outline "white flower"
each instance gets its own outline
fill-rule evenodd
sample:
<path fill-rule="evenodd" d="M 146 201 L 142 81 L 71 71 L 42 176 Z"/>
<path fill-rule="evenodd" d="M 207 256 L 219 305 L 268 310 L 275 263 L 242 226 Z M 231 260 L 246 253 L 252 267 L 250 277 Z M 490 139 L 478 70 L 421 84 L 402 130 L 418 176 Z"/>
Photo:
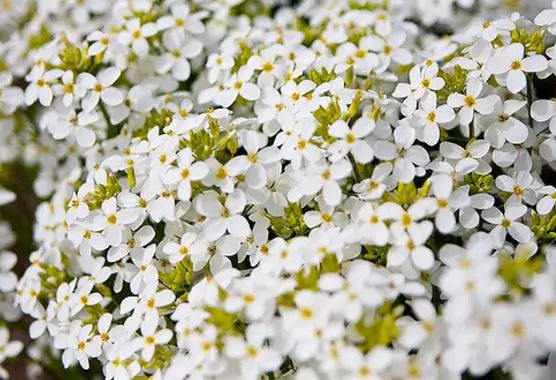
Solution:
<path fill-rule="evenodd" d="M 542 10 L 534 19 L 535 24 L 542 26 L 548 26 L 549 31 L 553 34 L 556 34 L 556 4 L 553 0 L 552 4 L 552 8 Z"/>
<path fill-rule="evenodd" d="M 501 247 L 505 241 L 507 232 L 513 238 L 519 242 L 526 242 L 533 238 L 533 234 L 527 226 L 521 223 L 516 221 L 522 217 L 527 211 L 527 207 L 520 204 L 506 204 L 504 215 L 503 213 L 495 207 L 483 211 L 481 215 L 483 219 L 495 226 L 490 233 L 496 247 Z"/>
<path fill-rule="evenodd" d="M 195 233 L 190 232 L 184 234 L 181 238 L 180 243 L 170 242 L 165 245 L 163 249 L 164 253 L 169 256 L 169 261 L 174 265 L 184 259 L 188 255 L 190 254 L 190 250 L 191 246 L 194 242 L 197 237 Z"/>
<path fill-rule="evenodd" d="M 544 186 L 537 191 L 537 193 L 543 195 L 537 204 L 537 210 L 540 215 L 545 215 L 549 213 L 553 210 L 556 203 L 556 189 L 552 186 Z"/>
<path fill-rule="evenodd" d="M 245 379 L 258 379 L 262 373 L 274 371 L 281 365 L 282 359 L 278 351 L 264 345 L 265 341 L 269 336 L 271 332 L 270 327 L 260 324 L 252 324 L 247 329 L 245 335 L 245 340 L 238 337 L 229 337 L 225 342 L 224 351 L 228 357 L 236 360 L 240 360 L 241 372 L 241 377 Z"/>
<path fill-rule="evenodd" d="M 407 65 L 411 63 L 412 59 L 412 54 L 406 49 L 402 47 L 406 40 L 406 34 L 401 31 L 389 34 L 385 40 L 377 36 L 368 36 L 363 38 L 361 42 L 361 46 L 367 49 L 377 53 L 382 66 L 389 67 L 391 60 L 400 65 Z"/>
<path fill-rule="evenodd" d="M 16 287 L 17 282 L 17 278 L 16 274 L 11 271 L 15 265 L 17 261 L 17 257 L 15 254 L 8 252 L 0 252 L 0 291 L 4 293 L 13 291 Z"/>
<path fill-rule="evenodd" d="M 294 202 L 298 200 L 305 195 L 314 195 L 322 190 L 323 198 L 327 205 L 334 206 L 340 204 L 342 197 L 342 192 L 338 181 L 348 176 L 351 172 L 351 166 L 347 160 L 342 160 L 329 166 L 325 163 L 311 164 L 306 172 L 301 179 L 297 186 L 292 189 L 288 192 L 288 199 Z"/>
<path fill-rule="evenodd" d="M 10 335 L 9 330 L 5 327 L 0 327 L 0 364 L 4 362 L 6 359 L 15 357 L 22 351 L 23 347 L 23 343 L 19 341 L 10 341 Z M 6 378 L 10 378 L 7 372 L 4 368 L 0 366 L 0 376 Z"/>
<path fill-rule="evenodd" d="M 238 95 L 249 101 L 256 101 L 260 96 L 260 90 L 258 86 L 250 82 L 249 81 L 253 74 L 253 70 L 243 65 L 237 73 L 232 75 L 226 82 L 224 91 L 218 95 L 219 96 L 215 99 L 215 103 L 223 107 L 228 107 L 234 103 Z"/>
<path fill-rule="evenodd" d="M 54 83 L 54 81 L 63 75 L 63 71 L 58 69 L 50 70 L 45 72 L 44 68 L 42 68 L 35 70 L 29 75 L 28 79 L 30 83 L 25 91 L 25 103 L 28 105 L 32 105 L 38 99 L 42 106 L 47 107 L 51 105 L 53 97 L 53 92 L 51 87 Z"/>
<path fill-rule="evenodd" d="M 158 19 L 156 25 L 161 30 L 165 30 L 171 28 L 181 32 L 186 31 L 191 34 L 198 35 L 205 32 L 205 27 L 201 20 L 205 17 L 206 13 L 204 11 L 192 13 L 188 4 L 173 3 L 171 6 L 171 15 L 167 14 L 164 15 Z"/>
<path fill-rule="evenodd" d="M 519 204 L 524 201 L 530 204 L 536 204 L 536 195 L 534 190 L 532 187 L 533 178 L 529 172 L 524 171 L 516 172 L 515 178 L 505 175 L 501 175 L 497 177 L 495 183 L 498 189 L 511 194 L 509 198 L 505 201 L 508 203 L 515 203 Z"/>
<path fill-rule="evenodd" d="M 209 170 L 206 164 L 202 162 L 194 162 L 193 154 L 190 148 L 187 148 L 180 151 L 177 158 L 178 167 L 171 167 L 164 176 L 163 182 L 167 184 L 178 184 L 178 199 L 185 201 L 189 201 L 191 197 L 191 181 L 199 181 L 205 178 L 208 174 Z"/>
<path fill-rule="evenodd" d="M 92 335 L 93 326 L 90 323 L 81 327 L 78 321 L 76 325 L 74 322 L 71 326 L 66 342 L 62 348 L 66 348 L 62 355 L 62 361 L 66 369 L 77 360 L 83 369 L 89 369 L 89 358 L 97 358 L 101 353 L 101 348 L 100 337 Z"/>
<path fill-rule="evenodd" d="M 3 205 L 13 202 L 16 198 L 16 196 L 13 192 L 0 188 L 0 206 Z"/>
<path fill-rule="evenodd" d="M 329 135 L 338 138 L 328 149 L 332 152 L 331 161 L 337 161 L 345 157 L 347 153 L 352 153 L 356 161 L 363 164 L 370 162 L 373 158 L 373 151 L 369 144 L 363 139 L 371 133 L 375 126 L 370 119 L 359 118 L 350 129 L 344 121 L 340 120 L 333 123 L 329 128 Z"/>
<path fill-rule="evenodd" d="M 399 126 L 394 131 L 394 143 L 387 141 L 379 140 L 375 142 L 374 147 L 375 156 L 382 160 L 395 160 L 393 175 L 396 180 L 409 184 L 420 171 L 415 166 L 420 167 L 428 164 L 430 159 L 426 150 L 422 147 L 414 144 L 416 133 L 414 128 L 407 126 Z"/>
<path fill-rule="evenodd" d="M 525 88 L 527 84 L 527 79 L 525 73 L 532 73 L 544 71 L 548 66 L 547 60 L 541 55 L 534 55 L 524 58 L 524 46 L 519 43 L 515 43 L 498 51 L 487 63 L 487 68 L 494 74 L 498 76 L 505 74 L 505 84 L 509 91 L 515 94 L 519 92 Z"/>
<path fill-rule="evenodd" d="M 136 338 L 133 342 L 134 350 L 141 350 L 141 358 L 147 362 L 151 360 L 154 354 L 156 345 L 159 345 L 168 343 L 172 337 L 172 332 L 168 329 L 163 329 L 156 332 L 156 326 L 148 328 L 141 326 L 141 337 Z"/>
<path fill-rule="evenodd" d="M 89 73 L 81 73 L 77 80 L 79 84 L 89 90 L 87 94 L 82 101 L 83 107 L 85 111 L 90 112 L 96 107 L 100 100 L 107 105 L 112 106 L 116 106 L 122 103 L 124 99 L 120 89 L 111 86 L 117 81 L 121 74 L 120 70 L 114 67 L 110 67 L 99 72 L 96 77 Z"/>
<path fill-rule="evenodd" d="M 478 79 L 472 78 L 467 82 L 466 91 L 466 95 L 458 94 L 451 94 L 448 98 L 448 104 L 453 108 L 461 108 L 458 113 L 460 123 L 463 125 L 469 125 L 473 119 L 475 111 L 482 115 L 493 113 L 495 103 L 498 98 L 494 95 L 487 96 L 482 98 L 478 98 L 483 90 L 483 83 Z"/>
<path fill-rule="evenodd" d="M 529 131 L 525 124 L 515 117 L 513 115 L 520 110 L 526 105 L 526 102 L 513 99 L 509 99 L 503 103 L 497 103 L 493 115 L 498 119 L 488 126 L 485 132 L 485 138 L 494 148 L 500 148 L 507 141 L 513 144 L 522 144 L 527 138 Z"/>
<path fill-rule="evenodd" d="M 210 241 L 214 241 L 223 236 L 226 231 L 239 238 L 244 239 L 249 235 L 250 229 L 247 220 L 241 215 L 246 204 L 245 194 L 240 190 L 236 189 L 226 197 L 224 202 L 222 203 L 217 193 L 213 191 L 206 192 L 197 197 L 194 202 L 195 208 L 200 214 L 207 217 L 203 230 Z"/>
<path fill-rule="evenodd" d="M 393 357 L 392 353 L 389 349 L 382 347 L 377 347 L 365 355 L 361 353 L 362 352 L 355 347 L 351 346 L 345 348 L 340 359 L 343 365 L 350 373 L 349 378 L 356 380 L 378 380 L 382 378 L 381 374 L 390 364 Z"/>
<path fill-rule="evenodd" d="M 266 185 L 268 177 L 266 171 L 265 166 L 276 162 L 280 160 L 280 151 L 275 147 L 268 147 L 264 148 L 260 141 L 262 136 L 253 131 L 241 131 L 239 135 L 239 141 L 246 151 L 248 155 L 236 156 L 226 165 L 231 168 L 234 173 L 244 173 L 246 183 L 250 188 L 259 189 Z"/>
<path fill-rule="evenodd" d="M 158 32 L 156 24 L 152 23 L 148 23 L 141 25 L 140 19 L 134 18 L 127 21 L 126 26 L 125 24 L 126 29 L 119 33 L 118 38 L 121 43 L 132 46 L 133 51 L 140 57 L 144 57 L 148 55 L 149 51 L 149 45 L 147 38 L 154 36 Z"/>
<path fill-rule="evenodd" d="M 178 33 L 169 32 L 163 33 L 163 45 L 169 51 L 160 57 L 157 66 L 157 72 L 161 74 L 171 71 L 174 78 L 180 81 L 184 81 L 188 79 L 191 72 L 191 68 L 188 59 L 190 60 L 196 57 L 202 52 L 203 46 L 200 41 L 189 37 L 187 40 Z"/>
<path fill-rule="evenodd" d="M 57 118 L 52 121 L 49 125 L 53 137 L 58 140 L 67 138 L 70 134 L 74 135 L 77 142 L 82 148 L 89 148 L 96 142 L 96 135 L 91 126 L 100 120 L 96 113 L 90 113 L 83 111 L 77 114 L 72 108 L 67 108 L 56 114 Z"/>
<path fill-rule="evenodd" d="M 62 102 L 65 107 L 69 107 L 73 104 L 75 100 L 81 99 L 86 93 L 86 89 L 80 84 L 75 82 L 74 73 L 70 70 L 66 70 L 63 74 L 61 78 L 63 83 L 53 85 L 52 88 L 55 95 L 60 96 L 64 95 Z"/>
<path fill-rule="evenodd" d="M 11 74 L 7 72 L 0 72 L 0 110 L 5 114 L 11 114 L 15 111 L 17 107 L 21 106 L 24 102 L 24 94 L 23 90 L 18 87 L 10 86 L 12 82 L 13 78 Z"/>
<path fill-rule="evenodd" d="M 429 92 L 421 101 L 419 110 L 415 111 L 414 115 L 419 118 L 425 127 L 417 129 L 418 135 L 418 139 L 432 146 L 436 145 L 440 137 L 440 133 L 438 123 L 447 123 L 455 119 L 455 112 L 447 105 L 443 105 L 437 106 L 437 98 L 435 92 Z"/>

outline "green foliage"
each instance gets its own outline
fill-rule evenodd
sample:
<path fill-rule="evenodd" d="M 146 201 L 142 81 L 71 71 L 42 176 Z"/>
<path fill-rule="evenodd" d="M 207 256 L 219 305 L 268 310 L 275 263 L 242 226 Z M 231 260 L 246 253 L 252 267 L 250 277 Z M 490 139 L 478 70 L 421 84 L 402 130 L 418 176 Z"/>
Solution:
<path fill-rule="evenodd" d="M 518 26 L 515 29 L 511 31 L 511 43 L 518 43 L 522 44 L 525 48 L 525 52 L 528 53 L 532 52 L 539 54 L 543 54 L 545 50 L 545 46 L 544 42 L 545 36 L 545 29 L 536 29 L 531 35 L 525 28 L 520 30 Z"/>
<path fill-rule="evenodd" d="M 133 137 L 138 137 L 142 139 L 147 139 L 148 134 L 153 128 L 158 127 L 162 129 L 169 125 L 172 121 L 173 114 L 171 110 L 165 109 L 158 110 L 154 107 L 146 119 L 142 127 L 133 133 Z"/>
<path fill-rule="evenodd" d="M 454 68 L 454 72 L 440 71 L 439 72 L 438 76 L 444 79 L 445 83 L 444 87 L 440 90 L 436 92 L 439 100 L 446 100 L 450 94 L 457 93 L 464 93 L 466 86 L 467 80 L 467 76 L 468 72 L 457 64 Z"/>
<path fill-rule="evenodd" d="M 207 322 L 216 326 L 219 332 L 219 336 L 233 335 L 237 335 L 243 333 L 245 329 L 245 325 L 243 321 L 242 322 L 237 314 L 229 313 L 222 309 L 217 307 L 206 306 L 204 309 L 210 316 L 207 318 Z"/>
<path fill-rule="evenodd" d="M 464 177 L 465 183 L 470 186 L 470 193 L 473 194 L 481 193 L 485 192 L 489 192 L 491 188 L 493 180 L 493 176 L 489 174 L 490 175 L 480 175 L 476 173 L 472 173 Z"/>
<path fill-rule="evenodd" d="M 174 292 L 178 298 L 178 300 L 182 299 L 184 301 L 188 294 L 192 286 L 193 278 L 193 270 L 192 263 L 189 257 L 185 257 L 183 260 L 176 264 L 176 265 L 170 272 L 159 272 L 159 281 L 166 287 Z"/>
<path fill-rule="evenodd" d="M 45 25 L 41 25 L 41 26 L 39 30 L 36 34 L 28 36 L 28 44 L 30 49 L 32 50 L 37 49 L 41 47 L 52 40 L 53 36 Z"/>
<path fill-rule="evenodd" d="M 531 229 L 535 236 L 536 240 L 541 242 L 550 243 L 556 241 L 556 210 L 552 210 L 549 214 L 542 216 L 535 212 L 536 211 L 531 211 Z"/>
<path fill-rule="evenodd" d="M 544 260 L 539 256 L 530 257 L 527 255 L 517 255 L 513 256 L 507 255 L 501 255 L 499 263 L 498 275 L 503 279 L 511 293 L 520 295 L 526 291 L 523 285 L 529 279 L 535 275 L 542 269 Z"/>
<path fill-rule="evenodd" d="M 387 346 L 395 340 L 399 334 L 399 330 L 396 324 L 397 319 L 403 314 L 403 306 L 394 307 L 393 303 L 388 301 L 380 307 L 372 320 L 368 321 L 363 317 L 356 323 L 355 328 L 357 332 L 364 340 L 359 344 L 359 348 L 364 352 L 368 352 L 378 346 Z"/>
<path fill-rule="evenodd" d="M 115 176 L 111 172 L 107 176 L 107 182 L 106 186 L 98 184 L 96 189 L 85 196 L 84 201 L 90 209 L 88 210 L 93 210 L 101 208 L 102 204 L 105 200 L 109 199 L 119 194 L 122 189 Z"/>
<path fill-rule="evenodd" d="M 278 235 L 282 237 L 302 236 L 306 234 L 308 230 L 308 228 L 305 223 L 302 209 L 299 203 L 290 203 L 285 210 L 285 215 L 281 217 L 276 217 L 266 213 L 266 217 L 270 220 L 272 230 Z"/>

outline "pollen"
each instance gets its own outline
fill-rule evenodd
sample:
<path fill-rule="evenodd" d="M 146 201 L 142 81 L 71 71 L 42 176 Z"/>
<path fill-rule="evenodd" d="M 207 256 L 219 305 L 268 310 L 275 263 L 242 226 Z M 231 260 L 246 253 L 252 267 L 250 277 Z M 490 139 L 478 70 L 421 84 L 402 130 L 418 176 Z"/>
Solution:
<path fill-rule="evenodd" d="M 404 212 L 404 213 L 401 218 L 401 222 L 402 226 L 406 228 L 410 226 L 412 224 L 412 220 L 411 216 L 408 212 Z"/>
<path fill-rule="evenodd" d="M 520 322 L 517 322 L 513 324 L 511 328 L 511 332 L 513 336 L 519 339 L 523 338 L 525 335 L 525 329 L 524 325 Z"/>
<path fill-rule="evenodd" d="M 332 217 L 331 215 L 327 213 L 323 213 L 322 216 L 322 220 L 328 223 L 332 221 Z"/>
<path fill-rule="evenodd" d="M 227 208 L 223 208 L 220 214 L 223 218 L 229 218 L 231 214 L 229 210 Z"/>
<path fill-rule="evenodd" d="M 234 88 L 237 90 L 241 89 L 243 87 L 243 83 L 242 81 L 238 81 L 234 83 Z"/>
<path fill-rule="evenodd" d="M 299 311 L 301 318 L 307 320 L 312 318 L 313 316 L 313 312 L 310 308 L 304 307 L 302 307 Z"/>
<path fill-rule="evenodd" d="M 390 55 L 393 51 L 393 47 L 390 45 L 386 45 L 383 50 L 383 53 L 386 55 Z"/>
<path fill-rule="evenodd" d="M 513 63 L 512 61 L 511 68 L 513 70 L 517 70 L 521 69 L 522 65 L 521 61 L 514 61 Z"/>
<path fill-rule="evenodd" d="M 307 141 L 305 140 L 299 140 L 297 143 L 297 148 L 300 150 L 304 150 L 307 146 Z"/>
<path fill-rule="evenodd" d="M 251 346 L 248 346 L 246 352 L 249 357 L 253 358 L 257 356 L 258 355 L 258 351 L 255 347 Z"/>
<path fill-rule="evenodd" d="M 269 62 L 266 62 L 263 66 L 263 71 L 267 72 L 267 73 L 272 71 L 274 68 L 273 64 Z"/>
<path fill-rule="evenodd" d="M 248 304 L 253 303 L 255 301 L 255 297 L 251 294 L 245 294 L 243 297 L 243 301 Z"/>
<path fill-rule="evenodd" d="M 448 201 L 445 199 L 440 198 L 438 199 L 437 200 L 437 204 L 439 208 L 444 208 L 448 206 Z"/>
<path fill-rule="evenodd" d="M 430 84 L 430 79 L 428 78 L 426 78 L 421 81 L 421 86 L 424 88 L 429 88 Z"/>
<path fill-rule="evenodd" d="M 511 226 L 512 222 L 511 220 L 507 219 L 503 219 L 501 223 L 501 226 L 507 229 L 508 228 Z"/>
<path fill-rule="evenodd" d="M 153 336 L 149 336 L 145 338 L 145 343 L 148 345 L 154 345 L 155 343 L 155 338 Z"/>
<path fill-rule="evenodd" d="M 227 177 L 227 172 L 225 168 L 223 167 L 221 167 L 217 169 L 215 175 L 217 180 L 222 181 Z"/>
<path fill-rule="evenodd" d="M 188 254 L 189 252 L 189 251 L 188 247 L 182 246 L 181 246 L 178 251 L 180 255 L 182 255 L 183 256 Z"/>
<path fill-rule="evenodd" d="M 117 222 L 117 216 L 114 214 L 110 214 L 107 218 L 107 222 L 110 224 L 116 224 Z"/>
<path fill-rule="evenodd" d="M 427 116 L 427 120 L 432 123 L 434 123 L 436 120 L 436 114 L 434 112 L 430 112 Z"/>
<path fill-rule="evenodd" d="M 476 106 L 477 102 L 477 100 L 472 96 L 466 96 L 464 99 L 464 104 L 469 108 L 473 108 Z"/>
<path fill-rule="evenodd" d="M 521 197 L 524 195 L 524 191 L 523 190 L 519 185 L 515 185 L 513 189 L 513 192 L 516 196 Z"/>
<path fill-rule="evenodd" d="M 180 177 L 183 179 L 181 180 L 185 180 L 189 177 L 190 173 L 189 169 L 186 168 L 184 169 L 180 172 Z"/>
<path fill-rule="evenodd" d="M 354 144 L 356 142 L 356 138 L 354 134 L 352 133 L 348 133 L 345 139 L 348 144 Z"/>
<path fill-rule="evenodd" d="M 248 160 L 252 163 L 257 163 L 258 159 L 258 157 L 255 153 L 249 152 L 247 156 Z"/>
<path fill-rule="evenodd" d="M 206 352 L 210 351 L 213 346 L 213 344 L 209 341 L 204 341 L 202 345 L 202 349 L 205 353 Z"/>
<path fill-rule="evenodd" d="M 360 376 L 365 377 L 369 376 L 371 373 L 370 369 L 368 367 L 364 366 L 362 367 L 360 367 L 359 372 Z"/>

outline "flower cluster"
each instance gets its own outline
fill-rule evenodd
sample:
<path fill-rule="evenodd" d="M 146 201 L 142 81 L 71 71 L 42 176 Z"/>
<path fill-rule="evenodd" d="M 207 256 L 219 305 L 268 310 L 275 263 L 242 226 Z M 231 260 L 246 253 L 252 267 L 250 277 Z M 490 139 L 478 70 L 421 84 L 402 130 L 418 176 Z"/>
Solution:
<path fill-rule="evenodd" d="M 541 379 L 546 373 L 546 356 L 556 348 L 556 188 L 549 183 L 556 166 L 556 102 L 539 89 L 556 76 L 556 3 L 529 20 L 519 13 L 507 13 L 507 1 L 451 0 L 406 2 L 402 0 L 303 1 L 287 6 L 277 1 L 222 0 L 42 1 L 5 2 L 13 33 L 0 44 L 4 59 L 0 64 L 0 146 L 9 161 L 19 156 L 38 169 L 33 190 L 44 201 L 37 207 L 34 239 L 37 246 L 21 279 L 12 274 L 13 254 L 0 255 L 0 291 L 13 292 L 14 305 L 34 319 L 28 333 L 41 342 L 37 349 L 59 357 L 65 368 L 77 366 L 110 379 L 439 379 L 479 378 L 490 373 L 509 379 Z M 0 328 L 0 358 L 17 355 L 22 345 L 14 342 L 1 349 L 8 336 Z M 434 28 L 453 19 L 450 29 L 440 32 Z"/>

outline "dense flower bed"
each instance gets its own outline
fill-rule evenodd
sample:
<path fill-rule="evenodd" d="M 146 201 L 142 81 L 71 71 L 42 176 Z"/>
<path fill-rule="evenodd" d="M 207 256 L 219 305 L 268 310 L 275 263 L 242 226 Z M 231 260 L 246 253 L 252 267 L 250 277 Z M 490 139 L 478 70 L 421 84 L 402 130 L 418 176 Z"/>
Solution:
<path fill-rule="evenodd" d="M 23 163 L 34 177 L 34 192 L 39 201 L 33 229 L 35 248 L 26 267 L 19 277 L 14 274 L 17 256 L 8 250 L 15 236 L 7 223 L 0 224 L 0 312 L 5 322 L 0 329 L 0 361 L 25 356 L 31 376 L 58 366 L 83 369 L 87 379 L 98 373 L 107 379 L 466 379 L 543 379 L 548 352 L 556 349 L 556 193 L 553 172 L 556 167 L 556 106 L 553 80 L 556 73 L 556 8 L 536 9 L 529 19 L 514 11 L 538 5 L 532 1 L 472 0 L 344 0 L 286 2 L 271 0 L 17 1 L 0 4 L 0 164 Z M 21 316 L 30 323 L 27 347 L 9 336 Z M 0 205 L 15 201 L 14 192 L 0 189 Z"/>

